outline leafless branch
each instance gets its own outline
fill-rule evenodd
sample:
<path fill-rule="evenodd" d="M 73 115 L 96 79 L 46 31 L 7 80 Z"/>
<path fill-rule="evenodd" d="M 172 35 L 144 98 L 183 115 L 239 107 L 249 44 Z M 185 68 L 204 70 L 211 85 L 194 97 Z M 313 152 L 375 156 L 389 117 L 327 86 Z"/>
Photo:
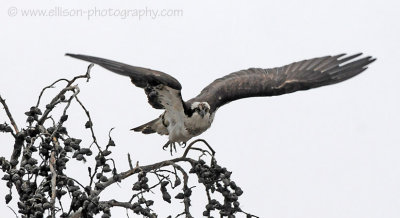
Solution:
<path fill-rule="evenodd" d="M 59 92 L 46 107 L 46 109 L 38 122 L 39 125 L 42 125 L 45 121 L 46 120 L 48 115 L 59 102 L 59 99 L 68 91 L 73 90 L 73 88 L 71 88 L 71 85 L 77 80 L 81 78 L 86 78 L 88 82 L 90 78 L 90 71 L 93 66 L 93 64 L 90 64 L 87 69 L 86 73 L 84 75 L 80 75 L 75 77 L 67 83 L 66 87 Z M 67 79 L 63 79 L 61 80 L 65 80 Z"/>
<path fill-rule="evenodd" d="M 206 145 L 211 152 L 211 155 L 214 156 L 215 154 L 215 152 L 211 146 L 203 139 L 197 139 L 193 141 L 187 146 L 187 147 L 183 155 L 183 157 L 186 157 L 189 152 L 192 148 L 192 146 L 198 142 L 203 142 L 205 145 L 206 143 Z M 197 148 L 196 150 L 198 150 Z"/>
<path fill-rule="evenodd" d="M 2 98 L 0 94 L 0 101 L 3 106 L 8 117 L 10 121 L 12 126 L 13 126 L 15 132 L 17 133 L 19 132 L 18 128 L 10 111 L 5 101 L 6 100 Z"/>
<path fill-rule="evenodd" d="M 43 94 L 46 90 L 50 88 L 54 88 L 55 87 L 53 86 L 59 82 L 63 81 L 70 82 L 66 79 L 62 78 L 62 79 L 57 80 L 50 85 L 43 88 L 42 91 L 41 91 L 37 101 L 36 107 L 39 107 L 40 102 Z"/>
<path fill-rule="evenodd" d="M 97 147 L 100 152 L 101 150 L 101 149 L 98 143 L 97 142 L 96 136 L 95 136 L 93 128 L 93 123 L 89 112 L 83 104 L 79 99 L 77 96 L 75 96 L 76 100 L 85 112 L 85 114 L 86 114 L 88 118 L 89 128 L 90 129 L 93 141 L 93 142 Z"/>
<path fill-rule="evenodd" d="M 57 174 L 55 168 L 55 160 L 56 162 L 55 155 L 55 151 L 53 151 L 51 152 L 50 165 L 50 170 L 52 174 L 51 181 L 51 202 L 50 200 L 51 206 L 51 214 L 52 218 L 55 218 L 55 207 L 56 189 L 56 182 Z"/>
<path fill-rule="evenodd" d="M 130 169 L 130 170 L 134 170 L 133 169 L 132 161 L 130 153 L 127 154 L 128 158 L 128 162 Z"/>
<path fill-rule="evenodd" d="M 65 218 L 92 217 L 96 214 L 103 213 L 103 217 L 111 217 L 110 207 L 117 207 L 124 208 L 144 217 L 157 217 L 153 205 L 154 201 L 148 198 L 148 192 L 157 193 L 157 188 L 160 188 L 163 200 L 172 204 L 174 199 L 169 192 L 177 187 L 182 190 L 174 197 L 183 203 L 183 212 L 175 216 L 193 217 L 190 212 L 191 202 L 191 194 L 197 185 L 189 187 L 189 177 L 195 176 L 200 185 L 204 185 L 208 203 L 202 215 L 209 217 L 212 210 L 218 213 L 223 217 L 230 217 L 236 213 L 244 213 L 248 217 L 257 217 L 241 210 L 239 206 L 238 197 L 244 192 L 231 179 L 231 172 L 217 164 L 213 148 L 203 139 L 194 140 L 187 146 L 182 156 L 146 165 L 139 165 L 138 160 L 135 167 L 131 156 L 128 152 L 128 170 L 122 171 L 117 170 L 116 164 L 118 160 L 111 157 L 112 149 L 116 146 L 111 136 L 112 128 L 108 134 L 109 138 L 108 144 L 102 148 L 98 142 L 93 127 L 93 121 L 88 109 L 78 97 L 80 90 L 75 82 L 82 78 L 90 79 L 90 70 L 93 65 L 89 65 L 85 74 L 77 76 L 70 80 L 60 79 L 42 89 L 39 95 L 36 106 L 25 113 L 29 124 L 26 128 L 19 130 L 13 119 L 4 99 L 0 100 L 15 131 L 7 124 L 1 124 L 1 132 L 11 132 L 15 139 L 13 150 L 10 160 L 0 156 L 0 166 L 5 175 L 2 179 L 7 181 L 7 187 L 10 191 L 6 198 L 7 203 L 11 201 L 12 188 L 16 188 L 18 195 L 18 213 L 27 217 L 41 217 L 46 214 L 52 217 L 60 216 Z M 69 119 L 67 113 L 73 101 L 77 102 L 86 114 L 88 120 L 85 126 L 90 130 L 92 143 L 87 149 L 80 146 L 81 140 L 70 136 L 64 123 Z M 133 185 L 131 199 L 125 202 L 118 199 L 104 200 L 101 193 L 112 185 L 118 183 L 133 175 L 137 175 L 138 179 Z M 88 168 L 89 172 L 89 184 L 82 183 L 65 171 L 68 161 L 85 161 L 91 158 L 93 143 L 97 146 L 98 153 L 94 158 L 96 165 Z M 55 96 L 46 107 L 43 114 L 39 108 L 41 100 L 47 89 L 52 88 L 58 83 L 63 81 L 68 83 Z M 59 105 L 64 106 L 62 113 L 56 123 L 57 118 L 53 112 L 53 108 Z M 200 154 L 197 158 L 191 158 L 189 153 L 199 150 Z M 65 208 L 64 197 L 70 197 L 69 208 Z M 223 202 L 217 201 L 215 197 L 217 193 L 223 198 Z M 211 164 L 207 165 L 205 161 L 211 159 Z M 198 143 L 206 148 L 194 145 Z M 46 122 L 49 118 L 54 122 Z"/>

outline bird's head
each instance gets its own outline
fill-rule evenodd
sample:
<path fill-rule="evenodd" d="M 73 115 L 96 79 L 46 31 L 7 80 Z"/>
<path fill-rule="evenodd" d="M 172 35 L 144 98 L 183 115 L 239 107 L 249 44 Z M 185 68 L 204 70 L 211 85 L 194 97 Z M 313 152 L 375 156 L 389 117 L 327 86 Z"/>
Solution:
<path fill-rule="evenodd" d="M 210 113 L 210 105 L 206 102 L 194 102 L 191 106 L 191 108 L 194 114 L 198 114 L 199 115 L 203 118 L 208 114 Z"/>

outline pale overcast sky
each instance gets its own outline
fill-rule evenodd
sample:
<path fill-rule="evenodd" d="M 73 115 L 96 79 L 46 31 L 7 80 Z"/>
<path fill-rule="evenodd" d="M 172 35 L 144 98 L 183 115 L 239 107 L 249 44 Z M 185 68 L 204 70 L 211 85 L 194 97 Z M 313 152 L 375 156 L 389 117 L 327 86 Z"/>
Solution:
<path fill-rule="evenodd" d="M 20 127 L 25 126 L 24 112 L 34 105 L 41 88 L 60 78 L 70 78 L 85 71 L 88 63 L 63 56 L 65 52 L 88 54 L 163 71 L 176 77 L 183 85 L 182 96 L 188 100 L 215 79 L 235 71 L 251 67 L 275 67 L 304 59 L 327 55 L 363 52 L 378 59 L 367 71 L 348 81 L 332 86 L 270 98 L 252 98 L 231 103 L 218 110 L 212 127 L 200 137 L 205 139 L 216 149 L 218 162 L 233 172 L 233 179 L 245 190 L 240 202 L 243 209 L 262 217 L 285 218 L 396 218 L 400 216 L 400 118 L 399 85 L 400 73 L 398 69 L 400 54 L 400 1 L 347 1 L 343 0 L 269 1 L 158 1 L 154 0 L 132 1 L 63 1 L 59 0 L 19 1 L 7 0 L 0 5 L 1 49 L 0 94 L 6 99 Z M 158 116 L 161 112 L 150 107 L 142 90 L 132 86 L 129 80 L 96 66 L 92 70 L 92 80 L 88 83 L 80 82 L 81 97 L 93 116 L 95 130 L 102 145 L 108 140 L 108 129 L 115 127 L 113 136 L 117 144 L 113 157 L 117 159 L 120 169 L 128 169 L 126 154 L 131 153 L 134 160 L 143 165 L 170 158 L 170 154 L 161 149 L 168 137 L 134 133 L 128 130 Z M 90 134 L 81 131 L 86 119 L 76 104 L 71 106 L 70 119 L 67 124 L 73 136 L 87 138 Z M 192 209 L 194 217 L 201 217 L 205 201 L 202 187 L 192 180 L 192 185 L 198 186 Z M 103 200 L 121 196 L 123 201 L 129 199 L 132 181 L 105 193 Z M 0 156 L 10 157 L 13 144 L 9 136 L 1 134 Z M 1 180 L 1 217 L 14 217 L 2 200 L 7 192 L 5 182 Z M 173 208 L 161 202 L 158 206 L 162 218 L 172 211 L 180 212 L 183 206 L 177 202 Z M 175 16 L 155 16 L 155 12 L 166 9 L 175 10 Z M 69 168 L 85 177 L 87 165 Z M 29 10 L 43 10 L 48 16 L 34 16 Z M 125 210 L 115 210 L 112 217 L 125 217 Z M 4 111 L 0 109 L 0 122 L 7 121 Z M 148 13 L 140 17 L 134 11 L 146 9 Z M 9 205 L 17 210 L 15 197 Z M 181 155 L 181 148 L 176 155 Z"/>

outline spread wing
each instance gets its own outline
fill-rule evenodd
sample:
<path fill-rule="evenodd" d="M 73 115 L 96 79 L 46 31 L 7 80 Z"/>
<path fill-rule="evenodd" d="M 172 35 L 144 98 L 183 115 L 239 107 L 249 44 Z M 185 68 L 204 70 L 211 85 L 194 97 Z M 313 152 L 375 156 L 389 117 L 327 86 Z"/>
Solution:
<path fill-rule="evenodd" d="M 249 97 L 270 96 L 280 95 L 297 91 L 304 90 L 337 83 L 346 80 L 359 74 L 368 68 L 366 66 L 376 59 L 369 57 L 354 60 L 362 54 L 347 56 L 344 54 L 333 56 L 328 56 L 306 60 L 275 68 L 268 69 L 252 68 L 236 72 L 216 80 L 203 89 L 199 95 L 187 102 L 188 105 L 197 101 L 202 102 L 207 101 L 211 107 L 211 111 L 214 111 L 221 106 L 235 100 Z"/>
<path fill-rule="evenodd" d="M 156 109 L 166 109 L 170 108 L 176 110 L 183 110 L 184 105 L 182 100 L 180 91 L 182 88 L 181 84 L 173 77 L 165 73 L 158 71 L 145 68 L 132 66 L 122 63 L 114 61 L 96 57 L 84 55 L 70 54 L 65 54 L 68 56 L 87 61 L 92 63 L 97 64 L 113 72 L 118 74 L 130 77 L 133 84 L 139 87 L 144 89 L 146 94 L 148 98 L 148 102 Z"/>

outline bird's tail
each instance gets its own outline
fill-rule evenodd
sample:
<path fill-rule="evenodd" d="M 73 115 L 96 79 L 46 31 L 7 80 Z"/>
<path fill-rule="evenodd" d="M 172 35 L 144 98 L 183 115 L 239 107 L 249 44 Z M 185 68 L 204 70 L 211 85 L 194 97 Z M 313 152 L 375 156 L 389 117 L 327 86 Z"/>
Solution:
<path fill-rule="evenodd" d="M 144 134 L 148 134 L 157 133 L 163 135 L 168 135 L 168 130 L 162 122 L 162 118 L 160 117 L 149 122 L 135 128 L 131 129 L 132 130 L 136 132 L 141 132 Z"/>

